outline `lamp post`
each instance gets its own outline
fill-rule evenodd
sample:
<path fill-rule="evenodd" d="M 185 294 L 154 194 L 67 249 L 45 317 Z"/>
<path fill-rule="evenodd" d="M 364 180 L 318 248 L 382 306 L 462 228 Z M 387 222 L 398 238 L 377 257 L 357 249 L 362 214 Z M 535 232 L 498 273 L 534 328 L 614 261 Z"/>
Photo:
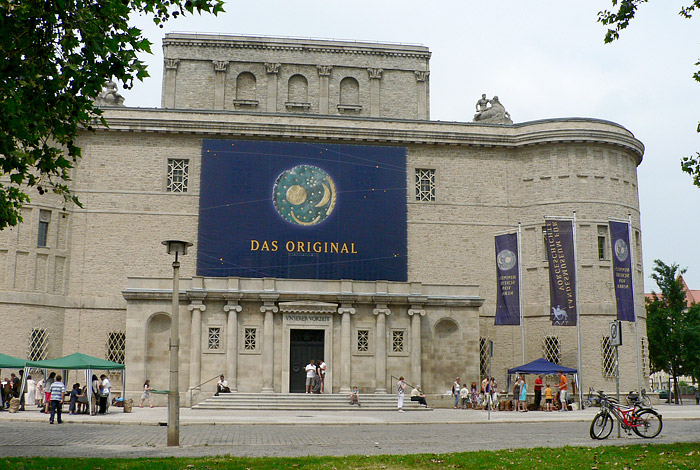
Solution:
<path fill-rule="evenodd" d="M 176 240 L 166 240 L 161 243 L 167 247 L 167 254 L 175 254 L 175 259 L 172 265 L 173 269 L 172 309 L 171 320 L 171 329 L 169 349 L 169 362 L 170 366 L 168 400 L 168 421 L 167 446 L 179 446 L 179 362 L 178 358 L 179 354 L 179 270 L 180 264 L 178 260 L 178 254 L 186 255 L 188 247 L 193 245 L 189 242 Z"/>

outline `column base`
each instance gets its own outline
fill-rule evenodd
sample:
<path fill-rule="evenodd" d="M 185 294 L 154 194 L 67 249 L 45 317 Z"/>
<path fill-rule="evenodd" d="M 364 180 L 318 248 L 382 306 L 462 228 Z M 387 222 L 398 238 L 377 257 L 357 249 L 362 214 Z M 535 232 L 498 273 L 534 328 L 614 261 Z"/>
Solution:
<path fill-rule="evenodd" d="M 349 387 L 345 388 L 342 388 L 342 386 L 338 392 L 340 394 L 349 394 L 351 390 Z"/>
<path fill-rule="evenodd" d="M 374 393 L 377 394 L 386 394 L 387 392 L 388 391 L 384 388 L 377 388 Z"/>
<path fill-rule="evenodd" d="M 261 393 L 268 394 L 272 394 L 274 393 L 274 389 L 272 388 L 263 388 L 261 391 Z"/>

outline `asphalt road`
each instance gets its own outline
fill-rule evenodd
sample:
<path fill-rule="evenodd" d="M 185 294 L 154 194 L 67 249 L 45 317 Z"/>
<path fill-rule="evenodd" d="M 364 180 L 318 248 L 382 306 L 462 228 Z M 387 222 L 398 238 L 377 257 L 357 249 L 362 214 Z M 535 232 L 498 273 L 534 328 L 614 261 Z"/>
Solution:
<path fill-rule="evenodd" d="M 178 456 L 186 457 L 226 455 L 241 456 L 369 455 L 378 454 L 440 453 L 513 448 L 641 444 L 646 442 L 663 443 L 700 440 L 700 420 L 674 420 L 665 423 L 661 436 L 648 440 L 622 433 L 622 438 L 617 439 L 615 430 L 606 441 L 595 441 L 589 438 L 589 422 L 569 422 L 438 424 L 312 425 L 183 425 L 180 430 L 181 448 L 170 448 L 166 446 L 167 427 L 144 425 L 107 425 L 67 423 L 60 425 L 26 422 L 0 422 L 0 456 L 109 457 L 121 458 Z"/>

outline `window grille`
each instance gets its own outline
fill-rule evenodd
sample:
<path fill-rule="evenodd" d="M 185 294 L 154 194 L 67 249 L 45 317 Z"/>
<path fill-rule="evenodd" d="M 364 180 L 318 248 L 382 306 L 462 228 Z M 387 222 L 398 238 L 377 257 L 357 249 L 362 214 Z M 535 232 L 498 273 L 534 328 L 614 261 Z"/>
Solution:
<path fill-rule="evenodd" d="M 551 362 L 560 365 L 560 345 L 558 337 L 554 336 L 546 336 L 543 340 L 542 347 L 542 351 L 544 358 Z"/>
<path fill-rule="evenodd" d="M 107 342 L 107 352 L 106 359 L 123 365 L 125 361 L 125 331 L 113 331 L 108 333 Z"/>
<path fill-rule="evenodd" d="M 405 335 L 405 330 L 392 330 L 392 351 L 395 353 L 399 353 L 404 352 L 405 344 L 404 345 Z"/>
<path fill-rule="evenodd" d="M 188 186 L 189 159 L 168 159 L 167 187 L 167 191 L 181 193 L 187 192 Z"/>
<path fill-rule="evenodd" d="M 48 339 L 49 339 L 47 330 L 42 328 L 33 328 L 30 334 L 28 350 L 28 359 L 31 361 L 39 361 L 47 358 L 48 346 Z"/>
<path fill-rule="evenodd" d="M 210 327 L 208 330 L 208 350 L 219 350 L 221 346 L 221 327 Z"/>
<path fill-rule="evenodd" d="M 51 211 L 47 210 L 40 210 L 38 232 L 37 247 L 46 247 L 47 243 L 48 233 L 51 216 Z"/>
<path fill-rule="evenodd" d="M 257 328 L 244 328 L 244 350 L 252 351 L 257 349 Z"/>
<path fill-rule="evenodd" d="M 610 337 L 604 334 L 601 338 L 601 352 L 602 368 L 603 376 L 608 378 L 615 377 L 615 352 L 613 347 L 610 342 Z"/>
<path fill-rule="evenodd" d="M 489 337 L 479 337 L 480 355 L 480 377 L 484 377 L 488 376 L 489 350 Z"/>
<path fill-rule="evenodd" d="M 357 330 L 357 352 L 369 352 L 369 330 Z"/>
<path fill-rule="evenodd" d="M 597 236 L 598 244 L 598 259 L 603 260 L 607 259 L 606 249 L 607 245 L 608 231 L 608 227 L 600 225 L 598 227 L 598 238 Z"/>
<path fill-rule="evenodd" d="M 415 169 L 416 183 L 416 201 L 436 201 L 435 173 L 435 169 Z"/>

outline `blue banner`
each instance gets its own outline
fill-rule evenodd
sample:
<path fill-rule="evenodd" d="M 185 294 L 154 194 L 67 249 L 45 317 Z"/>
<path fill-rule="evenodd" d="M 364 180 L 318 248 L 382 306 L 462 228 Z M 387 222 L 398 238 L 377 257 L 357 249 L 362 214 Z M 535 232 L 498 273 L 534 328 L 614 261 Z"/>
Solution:
<path fill-rule="evenodd" d="M 629 228 L 629 224 L 624 222 L 610 221 L 609 223 L 611 235 L 613 269 L 614 277 L 615 293 L 617 305 L 617 320 L 635 322 L 634 301 L 634 296 L 632 278 L 632 269 L 630 251 Z"/>
<path fill-rule="evenodd" d="M 520 325 L 520 290 L 519 269 L 518 248 L 518 233 L 498 235 L 495 238 L 496 257 L 497 277 L 497 303 L 495 319 L 495 325 Z"/>
<path fill-rule="evenodd" d="M 213 277 L 259 277 L 407 281 L 406 150 L 402 147 L 362 146 L 291 142 L 258 141 L 203 140 L 197 256 L 197 275 Z"/>
<path fill-rule="evenodd" d="M 550 316 L 553 326 L 576 326 L 577 322 L 576 277 L 573 228 L 573 220 L 563 220 L 545 219 L 545 240 L 549 270 L 550 286 Z"/>

